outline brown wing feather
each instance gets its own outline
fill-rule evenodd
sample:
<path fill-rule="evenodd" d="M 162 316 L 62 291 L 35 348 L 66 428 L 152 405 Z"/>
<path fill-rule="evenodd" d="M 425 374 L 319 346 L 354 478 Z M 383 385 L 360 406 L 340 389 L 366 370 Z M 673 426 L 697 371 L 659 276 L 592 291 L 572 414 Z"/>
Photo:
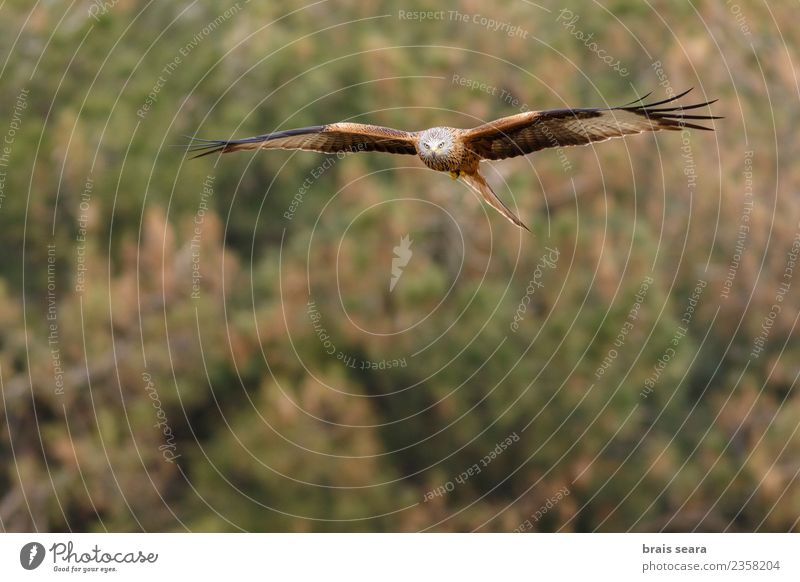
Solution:
<path fill-rule="evenodd" d="M 688 115 L 685 111 L 709 105 L 715 101 L 691 105 L 662 108 L 658 106 L 674 101 L 687 94 L 688 90 L 672 98 L 646 105 L 639 100 L 629 105 L 605 109 L 601 108 L 566 109 L 527 112 L 499 119 L 464 132 L 462 136 L 466 146 L 484 159 L 494 160 L 517 156 L 548 148 L 580 145 L 647 131 L 676 130 L 687 128 L 711 130 L 710 128 L 695 124 L 692 120 L 712 120 L 721 118 L 707 115 Z"/>
<path fill-rule="evenodd" d="M 339 123 L 288 130 L 237 140 L 201 140 L 193 137 L 189 148 L 189 152 L 201 152 L 196 157 L 217 153 L 226 153 L 245 150 L 266 149 L 281 149 L 314 151 L 328 153 L 377 151 L 395 154 L 416 154 L 416 133 L 407 132 L 386 127 L 364 124 L 343 122 Z"/>

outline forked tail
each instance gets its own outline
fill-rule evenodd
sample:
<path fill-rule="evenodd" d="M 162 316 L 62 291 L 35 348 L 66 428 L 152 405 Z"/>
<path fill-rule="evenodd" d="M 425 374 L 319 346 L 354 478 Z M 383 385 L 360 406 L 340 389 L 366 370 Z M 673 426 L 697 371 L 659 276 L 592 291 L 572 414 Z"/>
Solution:
<path fill-rule="evenodd" d="M 484 200 L 513 224 L 530 232 L 530 230 L 495 193 L 480 173 L 476 171 L 474 174 L 463 174 L 460 176 L 464 179 L 468 186 L 481 195 Z"/>

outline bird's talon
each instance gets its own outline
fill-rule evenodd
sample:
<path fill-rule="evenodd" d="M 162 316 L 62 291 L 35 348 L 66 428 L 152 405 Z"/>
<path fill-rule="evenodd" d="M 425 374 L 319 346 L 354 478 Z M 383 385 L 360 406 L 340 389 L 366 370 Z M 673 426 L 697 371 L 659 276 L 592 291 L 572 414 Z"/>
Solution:
<path fill-rule="evenodd" d="M 461 173 L 459 172 L 450 171 L 449 174 L 451 178 L 451 179 L 456 180 L 460 177 Z"/>

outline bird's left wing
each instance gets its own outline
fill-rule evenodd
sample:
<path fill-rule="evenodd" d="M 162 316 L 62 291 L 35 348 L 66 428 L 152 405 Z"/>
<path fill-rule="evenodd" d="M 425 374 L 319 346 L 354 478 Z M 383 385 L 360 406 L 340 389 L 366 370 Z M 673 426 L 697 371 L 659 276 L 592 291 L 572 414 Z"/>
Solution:
<path fill-rule="evenodd" d="M 189 152 L 199 152 L 196 158 L 215 153 L 225 153 L 245 150 L 266 149 L 275 149 L 304 150 L 328 153 L 374 151 L 396 154 L 416 154 L 416 133 L 403 131 L 381 126 L 344 122 L 280 131 L 238 140 L 204 140 L 193 137 L 189 147 Z"/>
<path fill-rule="evenodd" d="M 693 123 L 698 120 L 711 120 L 720 118 L 707 115 L 692 115 L 684 112 L 709 105 L 715 101 L 683 106 L 658 107 L 672 102 L 686 95 L 691 89 L 669 99 L 649 104 L 641 103 L 647 96 L 625 106 L 606 108 L 563 109 L 527 112 L 499 119 L 466 131 L 461 135 L 466 146 L 484 159 L 495 160 L 522 155 L 547 148 L 581 145 L 648 131 L 677 130 L 684 128 L 711 130 L 711 128 Z"/>

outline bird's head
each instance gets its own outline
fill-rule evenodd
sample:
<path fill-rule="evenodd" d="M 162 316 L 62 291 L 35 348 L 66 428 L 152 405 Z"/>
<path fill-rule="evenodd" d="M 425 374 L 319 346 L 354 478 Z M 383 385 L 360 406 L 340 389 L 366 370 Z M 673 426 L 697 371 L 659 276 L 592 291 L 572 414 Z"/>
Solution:
<path fill-rule="evenodd" d="M 444 128 L 436 127 L 424 131 L 420 134 L 418 147 L 420 156 L 425 159 L 445 158 L 450 154 L 453 148 L 453 137 L 451 133 Z"/>

